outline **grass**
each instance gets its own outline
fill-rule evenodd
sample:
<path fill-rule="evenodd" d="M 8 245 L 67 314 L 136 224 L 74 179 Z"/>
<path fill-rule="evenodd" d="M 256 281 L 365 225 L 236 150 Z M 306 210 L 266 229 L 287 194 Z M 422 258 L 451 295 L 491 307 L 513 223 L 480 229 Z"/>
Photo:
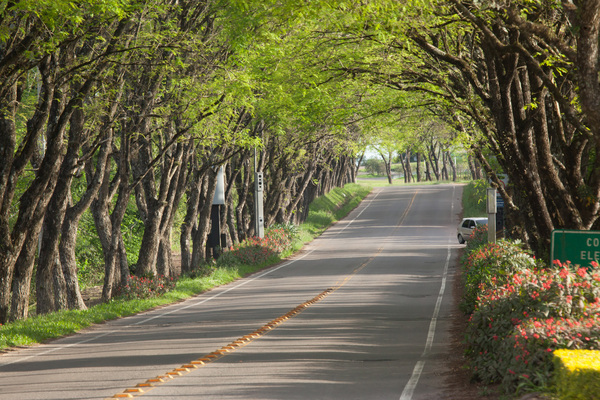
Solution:
<path fill-rule="evenodd" d="M 133 315 L 149 309 L 183 300 L 221 285 L 229 283 L 279 262 L 292 254 L 326 230 L 331 224 L 345 216 L 360 203 L 372 189 L 369 185 L 350 184 L 342 188 L 335 188 L 330 193 L 315 200 L 310 207 L 308 219 L 305 223 L 299 226 L 299 235 L 292 245 L 291 249 L 265 263 L 258 265 L 240 265 L 216 268 L 209 275 L 198 278 L 183 277 L 178 281 L 175 289 L 159 297 L 124 301 L 119 299 L 82 310 L 62 311 L 45 315 L 34 316 L 22 321 L 16 321 L 0 327 L 0 350 L 15 347 L 32 345 L 74 333 L 92 325 L 117 318 Z"/>

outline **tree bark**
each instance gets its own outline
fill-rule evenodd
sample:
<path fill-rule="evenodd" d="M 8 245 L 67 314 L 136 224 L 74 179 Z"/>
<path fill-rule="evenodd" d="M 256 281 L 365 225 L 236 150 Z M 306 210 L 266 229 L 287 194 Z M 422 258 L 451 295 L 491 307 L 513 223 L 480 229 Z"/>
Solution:
<path fill-rule="evenodd" d="M 206 262 L 206 242 L 208 234 L 210 231 L 210 214 L 212 210 L 212 201 L 216 187 L 216 172 L 212 168 L 208 168 L 204 181 L 203 188 L 203 195 L 200 201 L 198 224 L 198 227 L 193 237 L 193 244 L 191 265 L 193 269 L 198 268 Z"/>
<path fill-rule="evenodd" d="M 132 188 L 129 184 L 128 180 L 129 174 L 129 157 L 130 153 L 129 140 L 126 133 L 122 132 L 121 137 L 121 146 L 119 156 L 119 166 L 118 173 L 119 177 L 118 194 L 117 201 L 109 219 L 110 233 L 108 247 L 104 253 L 105 265 L 105 273 L 102 294 L 102 300 L 105 302 L 111 301 L 113 294 L 113 290 L 123 276 L 124 271 L 122 258 L 124 251 L 122 241 L 121 224 L 126 211 L 127 205 Z M 117 266 L 121 264 L 121 274 L 117 276 Z M 121 281 L 120 284 L 125 285 L 128 281 Z M 107 218 L 107 214 L 102 217 Z"/>

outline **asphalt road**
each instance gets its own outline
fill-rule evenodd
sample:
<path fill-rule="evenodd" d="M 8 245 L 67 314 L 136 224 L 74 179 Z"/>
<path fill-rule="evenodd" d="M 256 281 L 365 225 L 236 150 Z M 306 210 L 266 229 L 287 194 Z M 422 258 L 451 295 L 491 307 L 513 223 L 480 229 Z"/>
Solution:
<path fill-rule="evenodd" d="M 461 185 L 378 187 L 359 207 L 293 258 L 272 268 L 178 304 L 93 327 L 82 333 L 45 344 L 0 355 L 0 399 L 99 399 L 129 396 L 152 399 L 443 399 L 448 382 L 447 367 L 449 316 L 452 305 L 451 283 L 458 245 L 454 234 L 460 212 Z"/>

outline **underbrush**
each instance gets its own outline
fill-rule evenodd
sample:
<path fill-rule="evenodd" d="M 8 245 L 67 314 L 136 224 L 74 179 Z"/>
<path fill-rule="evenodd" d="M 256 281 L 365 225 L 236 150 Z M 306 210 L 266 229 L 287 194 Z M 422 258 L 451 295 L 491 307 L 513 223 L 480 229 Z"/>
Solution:
<path fill-rule="evenodd" d="M 551 386 L 554 366 L 552 352 L 557 349 L 600 349 L 600 268 L 594 261 L 588 268 L 557 262 L 550 266 L 536 260 L 519 243 L 504 241 L 494 244 L 483 244 L 469 248 L 462 261 L 462 274 L 465 287 L 461 308 L 471 315 L 466 334 L 467 353 L 474 378 L 488 384 L 499 384 L 505 393 L 512 394 L 530 391 L 547 391 Z M 477 230 L 473 242 L 482 242 L 487 233 L 485 229 Z"/>

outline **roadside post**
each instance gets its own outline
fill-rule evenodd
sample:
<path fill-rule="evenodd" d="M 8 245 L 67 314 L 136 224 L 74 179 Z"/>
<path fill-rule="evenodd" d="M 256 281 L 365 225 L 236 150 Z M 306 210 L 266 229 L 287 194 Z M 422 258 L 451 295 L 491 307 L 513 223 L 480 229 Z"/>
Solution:
<path fill-rule="evenodd" d="M 264 189 L 263 178 L 263 173 L 258 171 L 258 157 L 257 150 L 255 147 L 254 152 L 254 171 L 255 175 L 254 190 L 255 232 L 255 237 L 264 238 L 264 226 L 263 193 Z"/>
<path fill-rule="evenodd" d="M 486 205 L 488 217 L 488 242 L 492 243 L 496 243 L 496 224 L 497 202 L 497 194 L 495 188 L 487 188 L 487 200 Z"/>
<path fill-rule="evenodd" d="M 211 228 L 207 238 L 207 250 L 209 250 L 208 254 L 214 259 L 218 258 L 220 249 L 224 247 L 225 245 L 222 240 L 220 223 L 221 205 L 225 205 L 225 193 L 224 170 L 222 165 L 218 170 L 216 179 L 217 183 L 212 203 L 211 214 Z"/>
<path fill-rule="evenodd" d="M 255 175 L 255 236 L 262 238 L 264 237 L 264 223 L 263 200 L 263 192 L 264 188 L 263 183 L 263 172 L 256 172 Z"/>

